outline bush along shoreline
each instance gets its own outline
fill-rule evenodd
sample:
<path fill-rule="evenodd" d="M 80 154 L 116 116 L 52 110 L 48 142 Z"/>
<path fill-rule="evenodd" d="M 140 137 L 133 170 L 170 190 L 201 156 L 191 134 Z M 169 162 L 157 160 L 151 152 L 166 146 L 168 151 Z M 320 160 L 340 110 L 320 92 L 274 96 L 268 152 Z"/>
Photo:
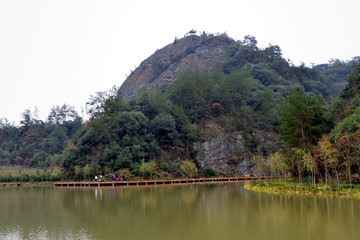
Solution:
<path fill-rule="evenodd" d="M 46 182 L 61 181 L 64 179 L 64 175 L 60 173 L 56 174 L 57 173 L 36 173 L 38 174 L 31 173 L 29 174 L 25 173 L 21 173 L 18 175 L 13 175 L 9 174 L 3 175 L 0 174 L 0 182 L 24 182 L 22 183 L 31 182 Z"/>
<path fill-rule="evenodd" d="M 324 196 L 343 196 L 360 198 L 360 184 L 340 184 L 339 186 L 335 185 L 327 185 L 320 183 L 315 184 L 294 182 L 292 179 L 290 179 L 281 182 L 277 180 L 263 180 L 253 181 L 245 185 L 245 189 L 258 192 L 262 192 L 278 194 L 286 193 L 287 194 L 294 194 Z"/>

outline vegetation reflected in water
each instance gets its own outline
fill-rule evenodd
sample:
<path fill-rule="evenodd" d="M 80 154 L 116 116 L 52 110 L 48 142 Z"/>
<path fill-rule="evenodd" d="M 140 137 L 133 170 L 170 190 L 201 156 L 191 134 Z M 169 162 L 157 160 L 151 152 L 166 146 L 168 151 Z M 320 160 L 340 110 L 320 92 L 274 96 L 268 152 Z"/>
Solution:
<path fill-rule="evenodd" d="M 133 239 L 269 239 L 356 239 L 360 234 L 359 226 L 360 222 L 360 216 L 356 213 L 360 212 L 360 201 L 355 199 L 344 199 L 333 197 L 307 197 L 280 195 L 250 192 L 244 189 L 242 184 L 226 184 L 187 185 L 122 188 L 48 188 L 44 187 L 24 188 L 8 188 L 0 191 L 0 208 L 1 212 L 0 227 L 0 239 L 110 239 L 114 238 Z"/>

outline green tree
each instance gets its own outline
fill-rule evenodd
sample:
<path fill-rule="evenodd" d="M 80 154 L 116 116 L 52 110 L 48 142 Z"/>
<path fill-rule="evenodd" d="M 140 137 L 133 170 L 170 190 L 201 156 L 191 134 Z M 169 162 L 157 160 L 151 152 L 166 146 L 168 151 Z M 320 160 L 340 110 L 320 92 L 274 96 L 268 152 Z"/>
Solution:
<path fill-rule="evenodd" d="M 189 178 L 193 178 L 197 176 L 197 169 L 195 163 L 189 160 L 185 160 L 183 161 L 182 161 L 180 169 L 181 169 L 183 175 Z"/>
<path fill-rule="evenodd" d="M 201 119 L 210 115 L 211 102 L 213 99 L 212 97 L 214 93 L 214 86 L 217 80 L 217 79 L 221 77 L 221 73 L 216 71 L 209 72 L 207 71 L 202 72 L 198 71 L 192 71 L 188 70 L 183 72 L 179 75 L 178 79 L 175 83 L 174 89 L 171 91 L 170 98 L 174 103 L 184 108 L 186 114 L 192 122 L 199 122 Z"/>
<path fill-rule="evenodd" d="M 251 90 L 254 85 L 253 79 L 250 74 L 246 71 L 241 71 L 235 70 L 229 74 L 222 77 L 219 81 L 219 101 L 223 107 L 226 113 L 233 115 L 240 112 L 242 114 L 241 110 L 241 106 L 246 106 L 251 96 Z"/>
<path fill-rule="evenodd" d="M 216 172 L 215 171 L 211 166 L 207 166 L 204 171 L 203 173 L 205 177 L 210 178 L 210 177 L 214 177 L 216 176 Z"/>
<path fill-rule="evenodd" d="M 260 64 L 253 65 L 250 70 L 250 74 L 256 79 L 260 80 L 265 86 L 268 86 L 272 84 L 275 84 L 278 78 L 278 76 L 276 72 L 270 68 L 267 64 L 263 63 L 258 63 Z"/>
<path fill-rule="evenodd" d="M 333 142 L 336 139 L 338 139 L 347 134 L 356 132 L 360 127 L 360 107 L 358 107 L 355 111 L 354 113 L 347 117 L 337 124 L 333 130 L 332 130 L 330 138 Z"/>
<path fill-rule="evenodd" d="M 176 139 L 178 135 L 178 133 L 176 130 L 176 125 L 175 120 L 171 114 L 159 114 L 151 121 L 150 126 L 153 132 L 155 137 L 161 145 L 173 145 L 173 144 Z"/>
<path fill-rule="evenodd" d="M 251 160 L 251 162 L 256 164 L 256 168 L 258 172 L 257 171 L 257 175 L 261 174 L 263 176 L 269 176 L 271 172 L 269 161 L 266 160 L 263 156 L 259 155 L 255 155 Z"/>
<path fill-rule="evenodd" d="M 74 179 L 77 180 L 82 180 L 83 168 L 82 170 L 81 166 L 78 166 L 78 165 L 74 167 Z"/>
<path fill-rule="evenodd" d="M 156 174 L 158 167 L 155 161 L 153 160 L 154 161 L 146 162 L 142 162 L 139 169 L 140 173 L 145 177 L 149 177 L 152 178 L 154 174 Z"/>
<path fill-rule="evenodd" d="M 311 173 L 312 183 L 314 186 L 316 182 L 316 180 L 317 165 L 315 159 L 311 154 L 310 152 L 303 152 L 302 154 L 302 158 L 303 164 L 306 170 Z"/>
<path fill-rule="evenodd" d="M 86 104 L 86 108 L 87 112 L 90 116 L 91 119 L 96 119 L 102 116 L 102 114 L 106 112 L 104 111 L 109 110 L 109 102 L 110 103 L 117 103 L 119 102 L 118 98 L 118 94 L 119 90 L 114 86 L 111 90 L 102 92 L 97 92 L 93 95 L 91 95 L 89 100 Z"/>
<path fill-rule="evenodd" d="M 326 185 L 327 185 L 329 181 L 329 176 L 332 169 L 336 172 L 337 183 L 339 187 L 338 171 L 337 170 L 338 163 L 337 158 L 337 154 L 338 152 L 335 145 L 331 143 L 329 139 L 329 135 L 326 135 L 319 141 L 318 146 L 318 151 L 319 149 L 318 157 L 320 158 L 321 162 L 324 167 L 325 177 L 325 181 Z"/>
<path fill-rule="evenodd" d="M 286 98 L 286 102 L 280 109 L 279 113 L 281 125 L 279 127 L 280 139 L 285 141 L 290 148 L 294 148 L 294 159 L 299 181 L 302 181 L 302 174 L 304 167 L 311 172 L 314 180 L 315 180 L 315 175 L 316 167 L 315 165 L 308 155 L 310 146 L 316 144 L 318 140 L 325 131 L 325 121 L 323 103 L 322 99 L 312 96 L 308 96 L 298 90 L 298 91 L 293 92 Z"/>
<path fill-rule="evenodd" d="M 61 105 L 63 106 L 58 106 L 52 107 L 48 116 L 48 122 L 52 124 L 58 124 L 56 125 L 67 123 L 65 122 L 71 121 L 75 121 L 75 119 L 79 117 L 79 116 L 74 107 L 66 104 Z"/>
<path fill-rule="evenodd" d="M 342 98 L 349 99 L 353 98 L 355 95 L 360 93 L 360 64 L 358 64 L 355 68 L 355 69 L 348 77 L 348 82 L 344 89 L 342 90 L 341 95 Z"/>
<path fill-rule="evenodd" d="M 342 162 L 345 167 L 345 173 L 348 178 L 348 181 L 351 186 L 352 182 L 352 168 L 355 163 L 359 163 L 359 157 L 358 157 L 360 153 L 359 149 L 360 135 L 360 130 L 357 130 L 357 131 L 353 133 L 349 133 L 342 136 L 338 139 L 336 139 L 336 145 L 338 152 L 338 159 Z"/>
<path fill-rule="evenodd" d="M 43 151 L 41 152 L 36 154 L 31 158 L 30 162 L 30 166 L 33 167 L 45 168 L 49 166 L 50 163 L 48 162 L 50 155 Z"/>
<path fill-rule="evenodd" d="M 286 158 L 284 155 L 283 150 L 279 150 L 270 156 L 268 160 L 271 171 L 273 174 L 278 175 L 278 176 L 280 180 L 280 183 L 283 178 L 285 173 L 287 172 L 289 168 L 287 164 L 286 163 Z"/>
<path fill-rule="evenodd" d="M 179 133 L 179 137 L 182 141 L 181 142 L 185 145 L 186 153 L 185 151 L 186 157 L 187 158 L 189 158 L 189 152 L 191 151 L 193 144 L 197 139 L 197 129 L 191 123 L 188 117 L 186 116 L 184 108 L 176 104 L 175 103 L 172 110 L 172 114 L 175 120 L 176 127 L 176 131 Z"/>
<path fill-rule="evenodd" d="M 320 98 L 312 96 L 308 96 L 298 90 L 293 92 L 287 97 L 284 105 L 280 107 L 279 115 L 281 124 L 278 129 L 280 134 L 280 139 L 285 141 L 289 146 L 303 148 L 304 151 L 311 144 L 316 144 L 317 141 L 325 131 L 325 123 L 323 102 Z"/>
<path fill-rule="evenodd" d="M 64 149 L 62 155 L 63 153 L 63 161 L 61 164 L 62 170 L 64 174 L 65 174 L 67 179 L 70 179 L 74 177 L 74 166 L 75 166 L 80 163 L 78 161 L 81 155 L 80 153 L 81 153 L 78 148 L 74 146 L 71 146 Z"/>
<path fill-rule="evenodd" d="M 161 113 L 166 113 L 170 111 L 172 104 L 171 102 L 163 92 L 162 92 L 158 86 L 157 86 L 151 91 L 147 89 L 142 89 L 139 91 L 139 95 L 136 100 L 136 106 L 140 112 L 141 111 L 149 120 L 151 120 L 156 116 Z"/>

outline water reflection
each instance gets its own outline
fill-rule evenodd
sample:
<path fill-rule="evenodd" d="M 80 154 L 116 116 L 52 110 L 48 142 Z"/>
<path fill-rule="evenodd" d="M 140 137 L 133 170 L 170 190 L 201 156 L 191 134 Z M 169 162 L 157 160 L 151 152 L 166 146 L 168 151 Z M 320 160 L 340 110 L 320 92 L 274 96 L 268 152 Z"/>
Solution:
<path fill-rule="evenodd" d="M 76 229 L 78 230 L 70 229 L 60 229 L 57 231 L 51 231 L 42 227 L 31 228 L 28 232 L 18 226 L 14 226 L 7 228 L 1 228 L 0 233 L 0 239 L 5 240 L 16 240 L 20 239 L 35 240 L 39 240 L 62 239 L 79 239 L 84 240 L 97 239 L 89 233 L 87 229 Z"/>
<path fill-rule="evenodd" d="M 95 198 L 97 201 L 98 197 L 98 193 L 99 191 L 100 200 L 102 200 L 102 189 L 100 188 L 95 188 Z"/>
<path fill-rule="evenodd" d="M 245 190 L 242 184 L 226 184 L 164 186 L 89 188 L 28 188 L 8 189 L 0 191 L 0 239 L 133 239 L 137 240 L 144 239 L 358 239 L 360 219 L 359 213 L 360 207 L 360 200 L 319 197 L 304 197 L 255 193 Z"/>

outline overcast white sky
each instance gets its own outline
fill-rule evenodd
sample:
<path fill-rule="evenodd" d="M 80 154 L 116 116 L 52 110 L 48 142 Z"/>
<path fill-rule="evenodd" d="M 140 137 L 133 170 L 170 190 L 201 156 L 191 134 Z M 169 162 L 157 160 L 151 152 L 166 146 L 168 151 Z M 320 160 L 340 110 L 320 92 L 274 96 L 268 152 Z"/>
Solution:
<path fill-rule="evenodd" d="M 187 32 L 192 29 L 209 33 L 226 33 L 237 41 L 247 35 L 254 35 L 259 42 L 258 47 L 266 47 L 269 43 L 280 46 L 284 57 L 290 59 L 296 64 L 303 62 L 307 65 L 325 63 L 332 58 L 347 60 L 360 55 L 359 13 L 360 0 L 254 0 L 250 1 L 238 0 L 206 1 L 186 0 L 179 1 L 143 0 L 122 1 L 118 0 L 63 0 L 59 1 L 41 0 L 0 0 L 0 116 L 18 124 L 25 109 L 34 110 L 36 106 L 39 111 L 39 118 L 45 120 L 51 107 L 66 103 L 76 107 L 79 111 L 85 104 L 90 95 L 98 91 L 106 91 L 115 85 L 120 86 L 127 74 L 158 49 L 174 41 L 175 37 L 181 38 Z"/>

